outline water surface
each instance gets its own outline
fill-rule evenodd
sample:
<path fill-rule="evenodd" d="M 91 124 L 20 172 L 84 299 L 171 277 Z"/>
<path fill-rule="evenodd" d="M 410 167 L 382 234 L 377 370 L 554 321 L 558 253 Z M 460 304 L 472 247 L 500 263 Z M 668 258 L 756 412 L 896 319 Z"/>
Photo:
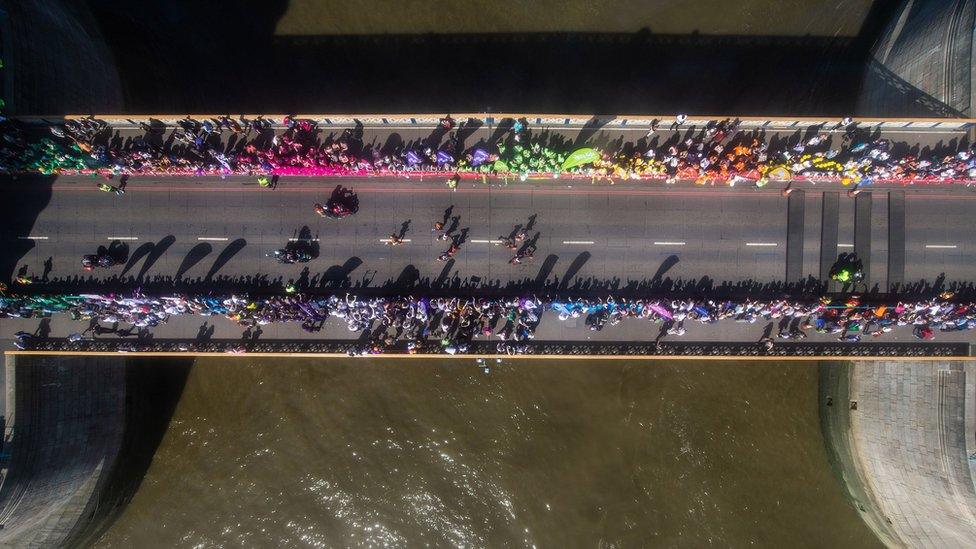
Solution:
<path fill-rule="evenodd" d="M 184 393 L 149 472 L 128 508 L 100 541 L 100 546 L 399 546 L 536 547 L 879 546 L 830 473 L 818 418 L 816 363 L 645 361 L 509 361 L 485 375 L 468 360 L 271 360 L 245 359 L 200 359 L 188 378 Z"/>

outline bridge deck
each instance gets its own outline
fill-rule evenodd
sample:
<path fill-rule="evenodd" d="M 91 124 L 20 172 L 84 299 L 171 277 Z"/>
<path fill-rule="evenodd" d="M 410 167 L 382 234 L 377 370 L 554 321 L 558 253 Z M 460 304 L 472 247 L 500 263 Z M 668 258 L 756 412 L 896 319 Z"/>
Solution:
<path fill-rule="evenodd" d="M 837 184 L 794 184 L 798 191 L 787 200 L 781 196 L 782 182 L 762 188 L 698 187 L 687 181 L 672 186 L 641 182 L 593 183 L 578 180 L 466 181 L 453 193 L 439 179 L 283 177 L 276 190 L 263 189 L 247 177 L 133 177 L 123 198 L 96 191 L 90 177 L 61 176 L 52 183 L 3 180 L 0 185 L 16 188 L 18 199 L 5 204 L 1 259 L 6 277 L 21 271 L 39 280 L 35 288 L 53 292 L 108 292 L 138 289 L 157 292 L 278 291 L 289 282 L 308 292 L 346 291 L 384 293 L 570 292 L 593 295 L 615 292 L 745 293 L 775 297 L 782 293 L 785 275 L 791 281 L 820 279 L 837 253 L 858 251 L 870 273 L 866 290 L 886 291 L 894 283 L 927 290 L 976 280 L 976 195 L 963 186 L 914 186 L 876 185 L 852 201 Z M 649 341 L 657 337 L 656 326 L 637 323 L 632 328 L 610 327 L 599 333 L 545 318 L 539 330 L 539 341 Z M 312 203 L 323 201 L 338 183 L 356 190 L 361 210 L 348 220 L 328 221 L 313 214 Z M 765 326 L 721 324 L 709 327 L 689 326 L 686 341 L 758 341 Z M 80 256 L 113 244 L 127 249 L 126 266 L 89 275 L 80 271 Z M 510 251 L 492 242 L 526 225 L 537 248 L 534 262 L 519 266 L 509 265 Z M 318 256 L 305 266 L 277 264 L 265 254 L 297 240 L 308 245 Z M 443 264 L 435 259 L 449 244 L 435 239 L 430 225 L 444 218 L 465 241 L 454 259 Z M 159 338 L 194 338 L 203 318 L 174 320 L 152 331 Z M 641 137 L 645 130 L 620 128 L 613 131 L 587 130 L 568 136 L 599 141 Z M 295 326 L 268 326 L 262 339 L 307 339 Z M 958 135 L 958 129 L 939 133 L 912 133 L 924 147 Z M 0 320 L 0 337 L 37 325 L 38 321 Z M 406 245 L 391 249 L 381 241 L 406 225 Z M 54 318 L 52 338 L 85 329 Z M 238 339 L 241 329 L 222 321 L 217 339 Z M 366 140 L 391 139 L 390 130 L 372 128 Z M 422 138 L 426 130 L 398 130 L 397 139 Z M 940 335 L 940 341 L 968 341 L 966 333 Z M 885 335 L 884 341 L 911 341 L 908 332 Z"/>

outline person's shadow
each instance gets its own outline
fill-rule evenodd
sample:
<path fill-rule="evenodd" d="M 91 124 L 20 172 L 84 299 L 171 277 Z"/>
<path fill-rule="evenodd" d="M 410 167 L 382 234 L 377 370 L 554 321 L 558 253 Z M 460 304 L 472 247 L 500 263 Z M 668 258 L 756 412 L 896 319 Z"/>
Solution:
<path fill-rule="evenodd" d="M 205 323 L 199 328 L 198 333 L 195 339 L 197 343 L 205 343 L 212 339 L 215 331 L 215 326 L 211 325 L 207 322 L 203 322 Z"/>
<path fill-rule="evenodd" d="M 448 221 L 451 217 L 454 207 L 454 205 L 453 204 L 444 210 L 443 214 L 442 223 L 446 225 Z"/>
<path fill-rule="evenodd" d="M 397 237 L 401 239 L 405 236 L 408 231 L 411 220 L 406 220 L 408 221 L 403 222 L 397 234 Z"/>
<path fill-rule="evenodd" d="M 45 318 L 41 320 L 41 321 L 33 335 L 40 339 L 47 339 L 50 335 L 52 330 L 51 327 L 51 318 Z"/>
<path fill-rule="evenodd" d="M 43 266 L 43 271 L 41 277 L 41 281 L 47 282 L 50 274 L 53 269 L 53 256 L 48 258 L 44 261 Z"/>
<path fill-rule="evenodd" d="M 242 340 L 245 342 L 252 342 L 257 341 L 263 333 L 263 329 L 259 326 L 248 326 L 244 331 L 242 335 Z"/>

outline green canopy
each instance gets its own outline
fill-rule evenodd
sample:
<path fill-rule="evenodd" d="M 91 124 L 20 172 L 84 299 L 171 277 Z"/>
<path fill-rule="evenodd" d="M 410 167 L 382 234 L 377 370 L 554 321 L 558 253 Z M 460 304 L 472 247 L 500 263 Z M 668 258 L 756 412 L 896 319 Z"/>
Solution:
<path fill-rule="evenodd" d="M 591 148 L 582 148 L 575 151 L 566 158 L 561 167 L 564 171 L 575 167 L 594 162 L 600 159 L 601 155 L 598 150 Z"/>
<path fill-rule="evenodd" d="M 494 162 L 493 167 L 494 171 L 499 172 L 506 172 L 510 171 L 508 164 L 502 160 L 499 159 Z"/>

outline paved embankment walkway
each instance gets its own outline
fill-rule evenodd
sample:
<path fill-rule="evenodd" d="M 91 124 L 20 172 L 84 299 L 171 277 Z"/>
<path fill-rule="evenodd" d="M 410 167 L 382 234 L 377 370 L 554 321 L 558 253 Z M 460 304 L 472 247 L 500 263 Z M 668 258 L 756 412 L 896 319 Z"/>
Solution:
<path fill-rule="evenodd" d="M 829 447 L 838 457 L 842 479 L 866 521 L 888 545 L 932 548 L 969 547 L 976 538 L 976 473 L 972 459 L 976 452 L 976 363 L 957 361 L 924 362 L 910 361 L 856 361 L 849 366 L 827 363 L 821 366 L 822 394 Z"/>

